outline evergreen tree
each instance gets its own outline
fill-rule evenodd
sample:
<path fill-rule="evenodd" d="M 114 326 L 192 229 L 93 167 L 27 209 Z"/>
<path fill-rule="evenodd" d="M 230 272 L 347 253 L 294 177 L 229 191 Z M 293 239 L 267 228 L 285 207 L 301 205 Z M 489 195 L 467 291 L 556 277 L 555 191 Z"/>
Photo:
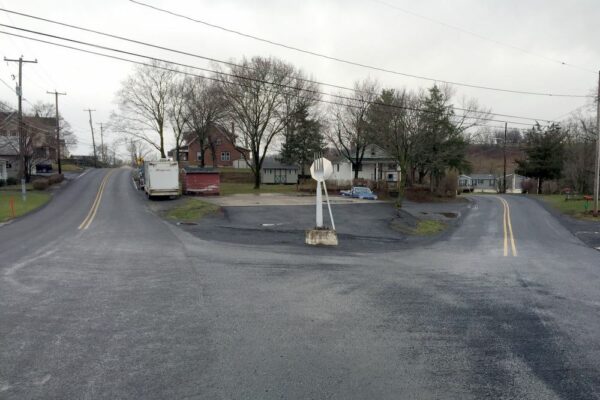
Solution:
<path fill-rule="evenodd" d="M 526 146 L 525 150 L 526 158 L 523 160 L 516 160 L 518 167 L 516 173 L 524 176 L 538 179 L 538 193 L 541 193 L 542 185 L 544 180 L 553 179 L 557 179 L 561 177 L 565 155 L 564 143 L 565 141 L 565 135 L 562 131 L 560 125 L 554 124 L 546 128 L 542 128 L 538 122 L 531 130 L 526 133 L 525 140 Z"/>
<path fill-rule="evenodd" d="M 282 163 L 297 165 L 301 171 L 301 175 L 305 174 L 305 166 L 312 161 L 315 153 L 321 152 L 325 149 L 326 145 L 323 134 L 321 132 L 321 125 L 319 121 L 310 117 L 309 112 L 309 108 L 307 104 L 301 103 L 296 111 L 291 117 L 286 130 L 284 143 L 283 143 L 279 159 Z"/>
<path fill-rule="evenodd" d="M 419 173 L 420 182 L 425 175 L 429 174 L 432 189 L 444 175 L 447 169 L 455 169 L 461 171 L 469 169 L 469 164 L 466 158 L 467 141 L 453 122 L 454 114 L 453 106 L 448 104 L 448 100 L 442 91 L 435 84 L 422 102 L 418 133 L 414 140 L 414 166 Z"/>

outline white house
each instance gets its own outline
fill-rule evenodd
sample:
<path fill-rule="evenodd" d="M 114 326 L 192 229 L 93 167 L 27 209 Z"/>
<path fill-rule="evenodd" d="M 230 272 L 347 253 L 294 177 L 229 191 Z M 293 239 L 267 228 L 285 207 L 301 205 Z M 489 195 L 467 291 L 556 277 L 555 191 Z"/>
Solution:
<path fill-rule="evenodd" d="M 370 145 L 366 150 L 362 161 L 362 165 L 358 173 L 359 179 L 378 181 L 397 182 L 399 175 L 399 169 L 395 160 L 383 149 L 376 145 Z M 350 185 L 354 178 L 354 171 L 350 162 L 344 157 L 338 153 L 332 156 L 333 174 L 328 180 L 339 185 Z"/>
<path fill-rule="evenodd" d="M 516 174 L 507 174 L 506 177 L 506 193 L 523 193 L 522 187 L 522 183 L 526 180 L 526 177 Z M 503 177 L 500 177 L 498 181 L 499 181 L 499 188 L 503 189 Z"/>
<path fill-rule="evenodd" d="M 8 179 L 7 166 L 7 161 L 5 160 L 0 159 L 0 182 L 4 182 Z"/>

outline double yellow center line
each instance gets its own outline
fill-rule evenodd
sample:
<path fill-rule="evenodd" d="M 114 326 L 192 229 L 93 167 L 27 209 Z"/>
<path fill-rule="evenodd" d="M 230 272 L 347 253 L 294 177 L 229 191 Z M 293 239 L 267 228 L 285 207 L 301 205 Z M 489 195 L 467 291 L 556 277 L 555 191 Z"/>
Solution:
<path fill-rule="evenodd" d="M 500 197 L 497 197 L 503 205 L 503 229 L 504 233 L 503 240 L 503 245 L 504 255 L 506 258 L 509 254 L 509 240 L 510 242 L 510 250 L 512 250 L 512 256 L 516 257 L 518 255 L 515 243 L 511 220 L 510 209 L 508 202 L 504 199 Z"/>
<path fill-rule="evenodd" d="M 85 230 L 89 228 L 95 217 L 99 207 L 104 190 L 108 181 L 114 170 L 111 170 L 103 179 L 100 185 L 96 196 L 91 208 L 83 222 L 79 225 L 78 230 Z"/>

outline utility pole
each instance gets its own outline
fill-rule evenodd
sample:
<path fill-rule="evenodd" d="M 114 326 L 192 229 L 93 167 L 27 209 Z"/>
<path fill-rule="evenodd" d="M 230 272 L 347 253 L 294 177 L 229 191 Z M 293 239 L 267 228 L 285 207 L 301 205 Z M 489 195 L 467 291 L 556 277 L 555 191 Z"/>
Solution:
<path fill-rule="evenodd" d="M 56 91 L 52 92 L 47 91 L 48 94 L 53 94 L 55 95 L 56 127 L 56 138 L 57 146 L 56 144 L 57 157 L 58 173 L 60 174 L 62 173 L 61 162 L 61 153 L 60 130 L 59 113 L 58 104 L 58 95 L 66 95 L 66 93 L 61 93 Z"/>
<path fill-rule="evenodd" d="M 22 100 L 23 89 L 22 84 L 22 67 L 23 63 L 37 63 L 37 59 L 33 60 L 24 60 L 22 55 L 19 59 L 9 59 L 4 56 L 4 61 L 9 62 L 19 62 L 19 72 L 17 92 L 18 100 L 18 118 L 19 150 L 20 155 L 19 162 L 19 177 L 21 181 L 23 187 L 25 186 L 23 181 L 27 175 L 25 169 L 25 137 L 23 129 Z"/>
<path fill-rule="evenodd" d="M 101 154 L 100 154 L 102 162 L 104 163 L 105 161 L 105 151 L 103 143 L 103 123 L 101 122 L 97 124 L 100 126 L 101 144 Z"/>
<path fill-rule="evenodd" d="M 597 132 L 596 149 L 596 166 L 595 170 L 594 191 L 594 208 L 593 215 L 598 218 L 599 206 L 600 177 L 600 70 L 599 72 L 598 88 L 597 107 L 597 115 L 596 128 Z"/>
<path fill-rule="evenodd" d="M 507 157 L 506 153 L 507 147 L 507 122 L 505 122 L 504 138 L 503 155 L 503 193 L 506 193 L 506 189 L 507 187 L 506 183 L 507 175 Z M 513 178 L 514 180 L 514 175 Z"/>
<path fill-rule="evenodd" d="M 97 168 L 97 157 L 96 150 L 94 133 L 93 128 L 92 115 L 91 113 L 97 110 L 89 109 L 85 109 L 83 110 L 89 112 L 89 122 L 91 130 L 92 138 L 93 149 L 94 155 L 94 167 Z"/>

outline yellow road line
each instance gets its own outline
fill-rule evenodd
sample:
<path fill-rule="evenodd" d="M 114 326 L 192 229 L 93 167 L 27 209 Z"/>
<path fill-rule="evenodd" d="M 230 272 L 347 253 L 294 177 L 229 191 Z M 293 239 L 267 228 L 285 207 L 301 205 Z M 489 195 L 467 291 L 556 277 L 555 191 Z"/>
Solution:
<path fill-rule="evenodd" d="M 516 257 L 518 255 L 516 247 L 516 243 L 513 232 L 510 211 L 510 207 L 507 201 L 500 197 L 494 196 L 499 199 L 503 206 L 503 229 L 504 233 L 503 238 L 503 243 L 504 255 L 505 257 L 509 255 L 509 249 L 508 245 L 509 239 L 511 244 L 510 248 L 512 251 L 512 255 Z"/>
<path fill-rule="evenodd" d="M 95 217 L 99 207 L 104 190 L 108 181 L 114 170 L 112 170 L 104 177 L 100 185 L 96 196 L 91 208 L 86 217 L 79 226 L 78 229 L 82 230 L 88 229 Z"/>
<path fill-rule="evenodd" d="M 507 212 L 507 219 L 510 237 L 512 252 L 513 252 L 513 256 L 518 256 L 513 232 L 511 220 L 510 209 L 508 202 L 504 199 L 502 199 L 505 204 Z"/>

